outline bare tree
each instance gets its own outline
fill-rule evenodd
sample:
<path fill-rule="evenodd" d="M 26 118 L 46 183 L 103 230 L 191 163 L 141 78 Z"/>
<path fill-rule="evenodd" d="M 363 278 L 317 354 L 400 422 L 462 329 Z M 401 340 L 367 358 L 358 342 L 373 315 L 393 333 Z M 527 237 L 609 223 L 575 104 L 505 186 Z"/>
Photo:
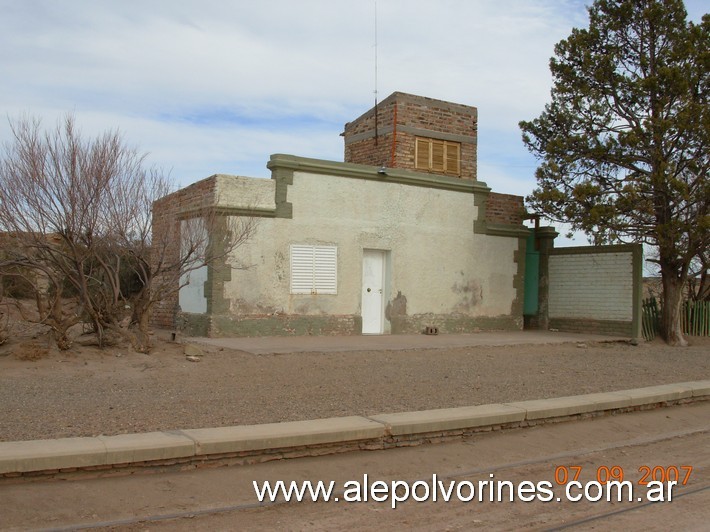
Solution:
<path fill-rule="evenodd" d="M 0 274 L 0 345 L 4 344 L 7 340 L 9 336 L 8 329 L 8 321 L 7 317 L 6 312 L 3 311 L 2 301 L 4 297 L 4 292 L 3 279 Z"/>
<path fill-rule="evenodd" d="M 102 266 L 110 281 L 111 306 L 127 304 L 131 311 L 127 323 L 105 320 L 101 325 L 124 335 L 138 351 L 144 352 L 149 349 L 149 325 L 152 312 L 157 303 L 177 293 L 189 281 L 189 273 L 218 261 L 229 262 L 235 250 L 253 236 L 257 225 L 254 217 L 228 217 L 220 215 L 211 204 L 201 205 L 180 219 L 170 220 L 161 231 L 154 231 L 152 209 L 154 201 L 168 193 L 167 185 L 159 174 L 152 173 L 129 188 L 113 188 L 108 212 L 113 227 L 119 228 L 108 242 Z M 122 265 L 129 269 L 139 285 L 127 299 L 121 281 Z M 231 263 L 230 267 L 241 268 L 245 266 L 240 263 Z M 123 257 L 123 263 L 118 262 L 117 257 Z M 109 246 L 116 246 L 112 252 Z"/>
<path fill-rule="evenodd" d="M 25 118 L 11 125 L 14 142 L 8 145 L 0 169 L 0 227 L 8 233 L 5 255 L 10 265 L 33 287 L 40 321 L 51 327 L 55 334 L 58 347 L 66 350 L 72 345 L 67 333 L 69 328 L 82 320 L 86 302 L 91 300 L 90 294 L 92 271 L 90 258 L 92 235 L 98 231 L 101 190 L 107 186 L 112 170 L 106 163 L 110 150 L 117 147 L 118 139 L 115 134 L 107 134 L 92 143 L 83 142 L 76 132 L 73 120 L 69 116 L 61 128 L 42 135 L 39 120 Z M 72 297 L 64 298 L 68 292 Z"/>
<path fill-rule="evenodd" d="M 55 332 L 58 348 L 67 349 L 72 345 L 67 331 L 74 325 L 83 321 L 90 324 L 101 346 L 107 341 L 107 333 L 112 332 L 128 340 L 137 351 L 147 352 L 150 347 L 148 328 L 151 310 L 157 301 L 180 288 L 179 281 L 187 272 L 224 257 L 252 235 L 255 225 L 251 219 L 234 220 L 221 217 L 205 205 L 177 234 L 164 234 L 160 242 L 151 241 L 152 203 L 170 191 L 171 182 L 160 170 L 145 167 L 145 155 L 126 145 L 118 132 L 109 132 L 87 141 L 77 129 L 72 116 L 68 116 L 53 130 L 43 132 L 37 119 L 24 118 L 10 124 L 15 141 L 7 145 L 0 167 L 0 228 L 8 236 L 2 240 L 6 268 L 23 277 L 34 290 L 40 320 Z"/>

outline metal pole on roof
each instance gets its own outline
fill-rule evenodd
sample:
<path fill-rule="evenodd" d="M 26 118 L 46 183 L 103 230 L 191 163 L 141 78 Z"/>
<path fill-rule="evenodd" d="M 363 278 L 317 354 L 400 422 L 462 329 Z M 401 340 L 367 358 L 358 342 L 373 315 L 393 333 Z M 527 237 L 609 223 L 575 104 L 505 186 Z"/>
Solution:
<path fill-rule="evenodd" d="M 374 110 L 375 114 L 375 144 L 377 147 L 378 141 L 378 48 L 377 35 L 378 31 L 377 16 L 377 0 L 374 0 L 374 20 L 375 26 L 374 47 L 375 59 L 374 63 L 375 69 L 375 73 L 374 82 L 375 86 L 374 90 L 375 102 Z"/>

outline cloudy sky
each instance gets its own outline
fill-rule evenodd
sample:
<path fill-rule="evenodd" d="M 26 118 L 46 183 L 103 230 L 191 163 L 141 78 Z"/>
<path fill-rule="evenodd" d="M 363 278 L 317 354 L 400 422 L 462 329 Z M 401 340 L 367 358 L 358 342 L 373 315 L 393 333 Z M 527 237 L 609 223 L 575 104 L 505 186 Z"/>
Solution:
<path fill-rule="evenodd" d="M 149 162 L 167 169 L 180 187 L 218 172 L 269 178 L 266 163 L 273 152 L 333 160 L 343 159 L 342 131 L 345 124 L 373 106 L 376 86 L 380 101 L 396 90 L 476 106 L 479 112 L 479 178 L 497 191 L 525 195 L 533 190 L 535 163 L 522 144 L 517 122 L 537 116 L 548 99 L 551 82 L 548 65 L 555 43 L 569 35 L 573 27 L 587 26 L 586 2 L 582 0 L 287 0 L 0 0 L 0 100 L 1 104 L 0 141 L 9 140 L 8 121 L 28 113 L 42 118 L 48 126 L 70 111 L 87 135 L 118 128 L 130 143 L 149 153 Z M 699 21 L 707 5 L 704 0 L 686 0 L 690 20 Z"/>

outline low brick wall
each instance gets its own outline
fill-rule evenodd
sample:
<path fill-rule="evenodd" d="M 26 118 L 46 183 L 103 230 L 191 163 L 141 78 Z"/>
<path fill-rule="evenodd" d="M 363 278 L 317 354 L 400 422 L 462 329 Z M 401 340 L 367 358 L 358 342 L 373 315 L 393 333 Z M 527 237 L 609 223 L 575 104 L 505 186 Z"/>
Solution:
<path fill-rule="evenodd" d="M 157 200 L 153 205 L 152 236 L 154 250 L 152 260 L 162 260 L 168 264 L 175 263 L 179 260 L 180 246 L 180 225 L 179 214 L 183 212 L 214 205 L 216 200 L 217 177 L 213 176 L 202 180 Z M 174 328 L 176 313 L 178 306 L 178 287 L 176 282 L 175 291 L 157 303 L 153 309 L 151 317 L 151 324 L 156 327 L 163 328 Z"/>
<path fill-rule="evenodd" d="M 525 213 L 524 200 L 522 196 L 489 192 L 486 202 L 486 222 L 493 224 L 501 224 L 514 226 L 518 226 L 522 225 Z"/>
<path fill-rule="evenodd" d="M 633 323 L 630 321 L 622 321 L 593 319 L 551 318 L 549 322 L 549 327 L 555 330 L 585 334 L 596 334 L 610 336 L 634 337 Z"/>

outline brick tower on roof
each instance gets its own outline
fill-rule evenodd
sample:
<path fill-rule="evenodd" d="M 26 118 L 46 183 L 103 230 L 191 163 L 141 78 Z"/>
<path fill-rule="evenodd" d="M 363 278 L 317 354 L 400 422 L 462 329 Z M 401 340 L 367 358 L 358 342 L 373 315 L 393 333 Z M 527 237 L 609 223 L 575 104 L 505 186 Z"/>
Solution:
<path fill-rule="evenodd" d="M 395 92 L 355 120 L 346 124 L 344 130 L 344 158 L 345 162 L 404 169 L 472 180 L 477 180 L 477 108 L 399 92 Z"/>

